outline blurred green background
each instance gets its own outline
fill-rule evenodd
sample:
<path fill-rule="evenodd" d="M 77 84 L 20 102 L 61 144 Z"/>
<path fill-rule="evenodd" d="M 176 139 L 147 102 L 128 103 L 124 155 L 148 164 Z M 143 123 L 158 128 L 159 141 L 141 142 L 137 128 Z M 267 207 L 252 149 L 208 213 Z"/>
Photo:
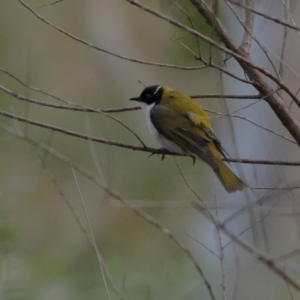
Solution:
<path fill-rule="evenodd" d="M 71 168 L 52 155 L 2 129 L 0 133 L 1 148 L 0 163 L 0 289 L 1 299 L 108 299 L 96 253 L 75 218 L 74 213 L 78 216 L 81 226 L 89 233 L 88 225 Z M 163 162 L 156 154 L 149 159 L 147 153 L 95 143 L 0 117 L 1 123 L 55 149 L 91 172 L 112 189 L 130 200 L 171 230 L 195 255 L 212 286 L 217 299 L 222 299 L 222 276 L 220 260 L 197 241 L 219 254 L 218 235 L 214 226 L 189 205 L 196 198 L 183 181 L 177 166 L 176 160 L 189 183 L 210 208 L 220 204 L 220 218 L 224 219 L 248 201 L 264 201 L 253 206 L 253 213 L 258 223 L 242 235 L 246 241 L 273 255 L 279 255 L 299 247 L 298 216 L 278 216 L 281 208 L 297 208 L 297 194 L 260 191 L 227 195 L 208 166 L 200 162 L 193 166 L 191 159 L 168 156 Z M 0 0 L 0 67 L 32 86 L 45 90 L 74 103 L 102 109 L 131 106 L 129 98 L 140 94 L 143 87 L 139 81 L 146 85 L 160 84 L 170 86 L 187 94 L 216 94 L 224 90 L 225 94 L 255 94 L 255 90 L 226 76 L 222 79 L 217 71 L 212 69 L 188 71 L 144 65 L 120 59 L 88 47 L 66 36 L 43 23 L 16 0 Z M 118 290 L 124 299 L 210 299 L 205 286 L 193 265 L 177 246 L 163 234 L 111 197 L 88 179 L 76 172 L 77 177 L 99 250 Z M 49 2 L 28 0 L 28 5 L 52 23 L 86 41 L 123 56 L 147 61 L 186 66 L 201 65 L 182 44 L 198 52 L 197 40 L 183 31 L 121 0 L 65 0 L 52 6 L 38 7 Z M 101 114 L 60 110 L 26 103 L 0 91 L 0 109 L 28 118 L 94 136 L 139 146 L 137 139 L 120 124 Z M 227 299 L 283 299 L 288 293 L 287 285 L 232 242 L 224 251 L 225 278 Z M 212 118 L 214 130 L 232 157 L 296 160 L 299 156 L 295 146 L 240 119 Z M 285 186 L 286 182 L 297 183 L 297 172 L 287 168 L 231 165 L 252 186 Z M 142 110 L 112 114 L 134 130 L 148 146 L 159 147 L 156 141 L 149 135 Z M 260 103 L 244 111 L 242 115 L 283 134 L 287 134 L 265 103 Z M 26 88 L 5 73 L 0 72 L 1 84 L 17 93 L 42 101 L 61 104 L 51 98 Z M 226 113 L 250 104 L 254 100 L 234 100 L 202 99 L 198 102 L 208 108 Z M 187 15 L 171 1 L 149 1 L 142 2 L 190 26 Z M 193 21 L 194 27 L 211 37 L 211 30 L 190 3 L 177 1 Z M 228 227 L 237 234 L 250 226 L 249 212 L 244 212 Z M 241 35 L 225 8 L 220 8 L 220 15 L 238 43 Z M 231 59 L 226 64 L 228 68 L 242 77 L 243 73 Z M 200 41 L 202 56 L 208 57 L 209 47 Z M 214 63 L 221 64 L 223 56 L 213 50 Z M 107 278 L 111 299 L 119 298 Z M 299 279 L 297 259 L 292 262 L 295 277 Z M 258 222 L 271 210 L 272 212 L 263 222 Z M 223 245 L 230 240 L 221 235 Z M 259 60 L 260 52 L 256 51 L 253 56 Z M 268 33 L 264 27 L 263 35 Z"/>

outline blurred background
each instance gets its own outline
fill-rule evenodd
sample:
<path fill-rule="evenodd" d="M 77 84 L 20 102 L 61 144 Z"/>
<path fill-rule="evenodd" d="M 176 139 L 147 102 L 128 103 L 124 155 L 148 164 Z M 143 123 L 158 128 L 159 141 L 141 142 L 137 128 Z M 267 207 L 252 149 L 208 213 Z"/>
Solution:
<path fill-rule="evenodd" d="M 279 265 L 295 280 L 300 280 L 298 250 L 300 245 L 299 194 L 293 187 L 299 186 L 299 168 L 271 165 L 231 164 L 231 168 L 252 187 L 261 188 L 227 195 L 208 166 L 199 161 L 193 166 L 190 158 L 167 156 L 162 162 L 156 154 L 150 157 L 148 153 L 88 141 L 0 116 L 0 299 L 149 299 L 210 299 L 206 286 L 186 254 L 165 235 L 110 195 L 76 169 L 74 178 L 70 163 L 88 171 L 100 182 L 130 201 L 169 229 L 189 249 L 200 265 L 217 299 L 300 299 L 299 294 L 285 282 L 216 228 L 204 215 L 193 209 L 191 202 L 202 200 L 216 218 L 223 221 L 243 207 L 226 225 L 239 238 L 274 259 L 280 257 Z M 194 70 L 148 65 L 118 58 L 78 42 L 44 23 L 17 0 L 2 0 L 0 14 L 0 84 L 18 94 L 40 101 L 62 105 L 66 104 L 28 88 L 26 85 L 41 89 L 69 102 L 98 109 L 121 108 L 136 105 L 127 100 L 141 93 L 145 85 L 167 85 L 188 95 L 210 94 L 257 95 L 254 88 L 212 68 Z M 208 59 L 211 50 L 213 62 L 240 77 L 245 78 L 242 70 L 232 58 L 224 62 L 225 56 L 185 32 L 123 0 L 66 0 L 46 6 L 50 1 L 27 0 L 27 4 L 45 19 L 73 35 L 113 53 L 137 60 L 188 67 L 201 66 L 190 50 Z M 299 161 L 299 149 L 280 122 L 265 102 L 249 99 L 197 99 L 203 107 L 225 114 L 234 113 L 235 117 L 222 116 L 210 113 L 213 128 L 231 158 L 237 158 Z M 103 114 L 71 111 L 41 106 L 19 100 L 0 90 L 0 110 L 84 134 L 128 144 L 142 146 L 136 137 L 119 123 Z M 142 3 L 187 25 L 214 39 L 211 29 L 189 1 L 147 0 Z M 282 26 L 255 16 L 254 35 L 262 44 L 278 70 L 284 32 Z M 294 93 L 299 89 L 299 37 L 291 30 L 286 45 L 283 79 Z M 135 131 L 148 147 L 160 147 L 149 133 L 143 112 L 137 110 L 111 114 Z M 219 8 L 219 16 L 237 45 L 242 41 L 243 29 L 225 1 Z M 255 8 L 277 18 L 285 19 L 285 5 L 279 1 L 256 1 Z M 259 45 L 252 43 L 251 57 L 255 63 L 276 74 Z M 89 221 L 100 254 L 105 264 L 100 266 L 94 247 L 90 243 Z M 288 2 L 296 24 L 299 19 L 298 2 Z M 51 147 L 70 160 L 64 162 L 45 150 Z M 244 20 L 243 9 L 234 7 L 238 16 Z M 82 196 L 88 216 L 87 220 L 79 192 Z M 299 114 L 292 106 L 293 113 L 299 118 Z M 281 257 L 295 250 L 293 255 Z M 16 78 L 27 84 L 23 86 Z M 267 131 L 256 124 L 272 130 Z"/>

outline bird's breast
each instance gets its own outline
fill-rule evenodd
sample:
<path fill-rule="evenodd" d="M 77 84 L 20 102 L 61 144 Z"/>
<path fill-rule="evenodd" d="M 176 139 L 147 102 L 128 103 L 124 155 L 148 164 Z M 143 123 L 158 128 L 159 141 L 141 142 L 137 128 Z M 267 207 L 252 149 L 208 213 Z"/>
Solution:
<path fill-rule="evenodd" d="M 143 110 L 145 114 L 147 122 L 148 127 L 150 132 L 163 147 L 168 150 L 175 153 L 182 154 L 183 154 L 183 152 L 181 148 L 175 143 L 164 136 L 165 135 L 160 134 L 154 126 L 151 120 L 150 113 L 152 108 L 154 107 L 155 103 L 148 105 L 145 103 L 141 102 L 141 107 Z"/>

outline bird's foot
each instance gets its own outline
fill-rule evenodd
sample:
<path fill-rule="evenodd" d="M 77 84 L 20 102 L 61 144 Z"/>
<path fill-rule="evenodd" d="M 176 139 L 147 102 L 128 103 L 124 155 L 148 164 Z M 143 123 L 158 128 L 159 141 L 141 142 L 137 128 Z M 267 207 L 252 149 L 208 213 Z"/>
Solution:
<path fill-rule="evenodd" d="M 157 153 L 158 156 L 161 155 L 161 160 L 162 162 L 165 158 L 166 153 L 166 149 L 164 148 L 162 148 L 158 149 L 162 152 L 161 153 Z M 155 154 L 156 153 L 152 153 L 147 157 L 149 158 Z"/>
<path fill-rule="evenodd" d="M 193 163 L 192 161 L 192 165 L 195 165 L 196 162 L 196 158 L 198 158 L 194 155 L 190 155 L 190 158 L 191 156 Z"/>

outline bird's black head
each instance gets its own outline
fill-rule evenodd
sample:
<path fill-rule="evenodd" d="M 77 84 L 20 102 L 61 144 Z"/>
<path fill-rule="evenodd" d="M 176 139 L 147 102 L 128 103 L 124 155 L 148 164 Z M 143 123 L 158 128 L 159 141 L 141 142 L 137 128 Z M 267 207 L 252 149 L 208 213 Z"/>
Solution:
<path fill-rule="evenodd" d="M 145 104 L 150 105 L 154 103 L 157 104 L 161 101 L 163 93 L 163 87 L 159 85 L 154 85 L 156 86 L 150 86 L 144 89 L 139 97 L 134 97 L 129 99 L 132 100 L 147 103 Z"/>

